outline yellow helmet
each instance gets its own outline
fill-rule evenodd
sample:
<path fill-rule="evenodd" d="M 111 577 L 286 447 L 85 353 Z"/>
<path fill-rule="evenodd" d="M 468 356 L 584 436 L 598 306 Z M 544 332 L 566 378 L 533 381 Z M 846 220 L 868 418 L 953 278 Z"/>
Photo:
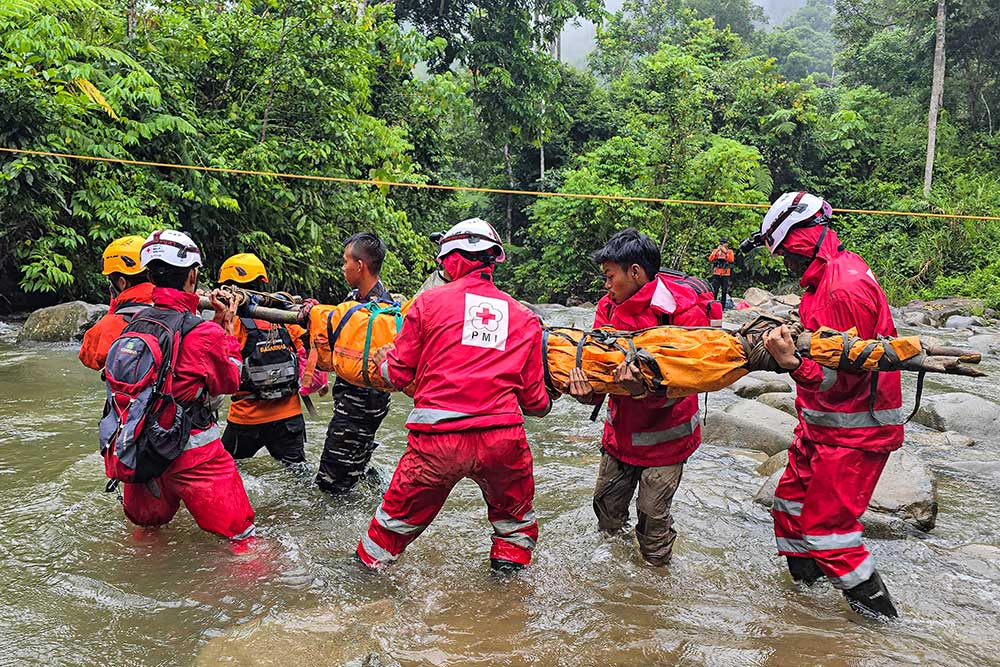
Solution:
<path fill-rule="evenodd" d="M 103 254 L 103 264 L 102 275 L 108 275 L 115 273 L 121 273 L 127 275 L 136 275 L 145 270 L 140 264 L 140 251 L 146 239 L 142 236 L 130 235 L 113 241 L 108 245 Z"/>
<path fill-rule="evenodd" d="M 248 283 L 260 277 L 264 283 L 268 282 L 266 271 L 263 262 L 255 255 L 251 253 L 242 253 L 229 257 L 221 267 L 218 282 L 223 283 L 230 280 L 239 283 Z"/>

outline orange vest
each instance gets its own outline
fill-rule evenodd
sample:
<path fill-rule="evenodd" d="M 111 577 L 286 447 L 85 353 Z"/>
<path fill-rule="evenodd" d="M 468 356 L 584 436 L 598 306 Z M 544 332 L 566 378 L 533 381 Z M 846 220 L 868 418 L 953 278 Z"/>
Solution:
<path fill-rule="evenodd" d="M 84 335 L 79 353 L 79 359 L 86 366 L 95 370 L 100 370 L 104 367 L 109 349 L 130 321 L 139 305 L 152 305 L 152 292 L 154 287 L 152 283 L 145 282 L 126 289 L 111 301 L 109 311 L 92 326 Z"/>
<path fill-rule="evenodd" d="M 713 275 L 728 276 L 731 274 L 731 266 L 734 262 L 735 258 L 734 253 L 731 249 L 724 249 L 718 247 L 709 255 L 709 261 L 713 263 L 719 262 L 713 266 Z"/>

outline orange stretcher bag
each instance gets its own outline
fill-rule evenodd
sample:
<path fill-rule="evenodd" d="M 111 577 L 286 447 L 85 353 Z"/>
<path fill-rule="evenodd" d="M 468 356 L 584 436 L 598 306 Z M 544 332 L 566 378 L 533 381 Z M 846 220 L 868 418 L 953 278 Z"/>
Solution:
<path fill-rule="evenodd" d="M 392 342 L 402 326 L 403 319 L 413 300 L 404 303 L 364 302 L 349 301 L 333 306 L 319 304 L 313 307 L 309 314 L 309 331 L 311 344 L 317 355 L 316 367 L 324 371 L 332 372 L 352 384 L 369 387 L 385 391 L 395 391 L 369 363 L 371 354 L 384 345 Z"/>
<path fill-rule="evenodd" d="M 856 328 L 852 328 L 845 332 L 837 331 L 827 327 L 822 327 L 810 335 L 809 342 L 808 356 L 825 367 L 864 371 L 900 370 L 900 363 L 920 355 L 922 351 L 921 341 L 917 336 L 868 340 L 859 338 Z"/>
<path fill-rule="evenodd" d="M 691 328 L 662 326 L 629 332 L 601 329 L 586 332 L 568 328 L 546 328 L 543 332 L 543 352 L 546 381 L 550 388 L 568 394 L 569 373 L 574 366 L 583 369 L 596 393 L 627 394 L 625 390 L 613 382 L 613 371 L 624 359 L 634 360 L 638 365 L 650 391 L 663 392 L 669 397 L 681 397 L 724 388 L 748 373 L 746 356 L 740 339 L 717 328 Z"/>

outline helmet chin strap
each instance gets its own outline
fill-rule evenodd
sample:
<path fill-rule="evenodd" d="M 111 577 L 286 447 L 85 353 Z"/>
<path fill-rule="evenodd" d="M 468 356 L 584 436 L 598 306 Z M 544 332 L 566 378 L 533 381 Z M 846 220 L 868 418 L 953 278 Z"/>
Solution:
<path fill-rule="evenodd" d="M 822 231 L 814 247 L 812 254 L 810 258 L 810 262 L 814 261 L 817 257 L 829 229 L 828 225 L 822 224 Z"/>

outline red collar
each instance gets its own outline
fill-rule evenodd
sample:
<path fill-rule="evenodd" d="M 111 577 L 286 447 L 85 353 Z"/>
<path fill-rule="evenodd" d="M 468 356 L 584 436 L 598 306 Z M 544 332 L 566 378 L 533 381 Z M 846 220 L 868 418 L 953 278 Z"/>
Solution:
<path fill-rule="evenodd" d="M 152 300 L 154 306 L 173 310 L 180 312 L 189 312 L 193 314 L 198 313 L 199 295 L 170 288 L 155 287 L 152 292 Z"/>
<path fill-rule="evenodd" d="M 153 284 L 149 282 L 144 282 L 123 290 L 111 303 L 111 309 L 113 310 L 115 306 L 124 303 L 136 303 L 151 304 L 153 299 L 152 296 L 154 288 Z"/>

